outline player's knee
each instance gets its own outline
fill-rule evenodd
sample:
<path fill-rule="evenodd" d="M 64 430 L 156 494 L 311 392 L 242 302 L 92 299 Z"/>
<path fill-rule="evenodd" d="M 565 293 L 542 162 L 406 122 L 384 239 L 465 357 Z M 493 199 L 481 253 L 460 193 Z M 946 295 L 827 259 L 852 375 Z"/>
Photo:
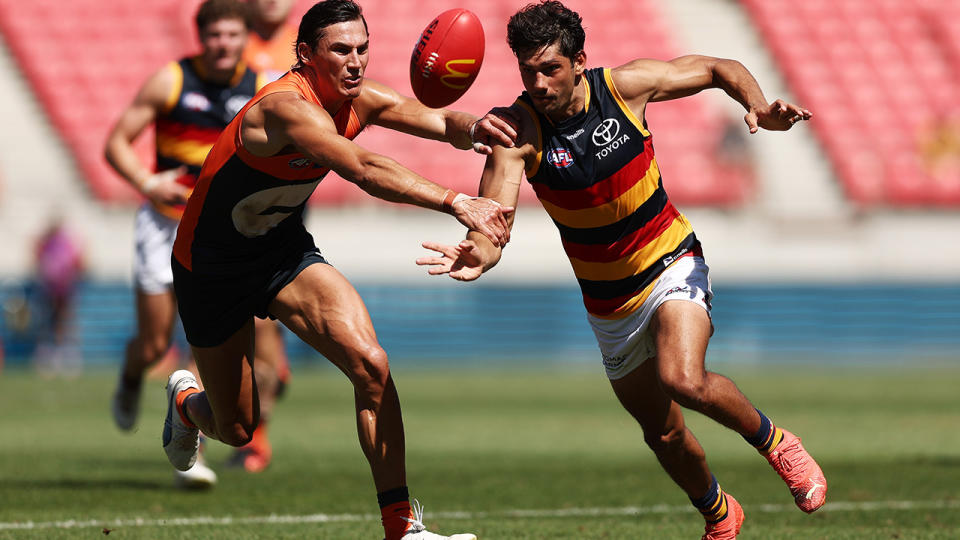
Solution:
<path fill-rule="evenodd" d="M 169 347 L 169 340 L 163 336 L 141 336 L 132 340 L 131 345 L 142 360 L 146 367 L 160 360 L 167 351 Z"/>
<path fill-rule="evenodd" d="M 357 352 L 357 359 L 355 371 L 352 375 L 355 387 L 361 396 L 378 401 L 382 395 L 390 375 L 388 359 L 385 351 L 378 345 L 370 345 Z"/>
<path fill-rule="evenodd" d="M 218 427 L 218 436 L 223 443 L 236 447 L 244 446 L 252 440 L 254 431 L 256 426 L 256 421 L 251 425 L 244 422 L 237 421 L 225 426 Z"/>
<path fill-rule="evenodd" d="M 666 393 L 675 401 L 685 406 L 703 401 L 706 389 L 706 378 L 701 374 L 697 374 L 680 371 L 661 373 L 661 386 Z"/>

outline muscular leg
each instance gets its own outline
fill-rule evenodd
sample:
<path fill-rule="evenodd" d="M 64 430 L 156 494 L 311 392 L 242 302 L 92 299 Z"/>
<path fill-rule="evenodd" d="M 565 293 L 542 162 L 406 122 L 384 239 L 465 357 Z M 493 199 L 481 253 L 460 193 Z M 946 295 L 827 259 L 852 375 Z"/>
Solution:
<path fill-rule="evenodd" d="M 256 382 L 253 372 L 254 328 L 252 319 L 222 344 L 215 347 L 191 347 L 205 391 L 191 396 L 184 401 L 187 417 L 207 436 L 233 446 L 242 446 L 249 441 L 259 420 L 259 401 Z"/>
<path fill-rule="evenodd" d="M 128 381 L 138 381 L 149 367 L 161 359 L 169 347 L 176 313 L 176 301 L 172 291 L 158 294 L 148 294 L 138 290 L 136 294 L 137 334 L 127 342 L 123 372 L 123 377 Z"/>
<path fill-rule="evenodd" d="M 681 409 L 662 389 L 657 378 L 656 362 L 650 358 L 623 378 L 610 381 L 613 389 L 621 404 L 639 423 L 644 433 L 644 439 L 670 477 L 692 498 L 701 498 L 711 486 L 712 477 L 706 462 L 703 449 L 685 424 Z"/>
<path fill-rule="evenodd" d="M 310 265 L 292 282 L 280 292 L 270 306 L 270 311 L 299 337 L 332 362 L 347 375 L 354 387 L 358 433 L 361 446 L 370 465 L 377 491 L 382 492 L 406 485 L 404 436 L 399 398 L 390 374 L 386 354 L 378 343 L 372 323 L 363 301 L 350 283 L 333 267 L 323 264 Z"/>
<path fill-rule="evenodd" d="M 760 427 L 760 416 L 750 402 L 729 378 L 704 370 L 705 354 L 712 327 L 709 317 L 705 310 L 692 302 L 674 300 L 663 303 L 656 312 L 651 322 L 651 330 L 654 334 L 657 348 L 657 376 L 663 389 L 669 397 L 682 406 L 697 411 L 744 436 L 752 436 Z"/>

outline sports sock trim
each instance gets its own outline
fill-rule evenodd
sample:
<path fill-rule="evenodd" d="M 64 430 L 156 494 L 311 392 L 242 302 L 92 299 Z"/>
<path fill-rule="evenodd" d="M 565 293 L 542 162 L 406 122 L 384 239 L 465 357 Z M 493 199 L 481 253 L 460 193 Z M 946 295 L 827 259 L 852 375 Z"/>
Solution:
<path fill-rule="evenodd" d="M 188 388 L 179 392 L 176 397 L 176 409 L 183 423 L 191 428 L 197 428 L 196 424 L 190 420 L 184 407 L 185 400 L 188 396 L 201 392 L 196 388 Z"/>
<path fill-rule="evenodd" d="M 755 409 L 760 416 L 761 424 L 759 430 L 751 437 L 744 436 L 744 439 L 763 454 L 768 454 L 783 440 L 783 432 L 773 424 L 771 420 L 758 409 Z"/>
<path fill-rule="evenodd" d="M 716 478 L 713 475 L 711 485 L 706 494 L 702 497 L 698 499 L 690 498 L 691 502 L 704 517 L 708 523 L 715 523 L 721 521 L 727 517 L 728 507 L 725 494 L 720 487 Z"/>
<path fill-rule="evenodd" d="M 409 502 L 409 491 L 406 485 L 400 487 L 377 493 L 377 497 L 379 506 L 382 509 L 390 505 L 401 502 Z"/>

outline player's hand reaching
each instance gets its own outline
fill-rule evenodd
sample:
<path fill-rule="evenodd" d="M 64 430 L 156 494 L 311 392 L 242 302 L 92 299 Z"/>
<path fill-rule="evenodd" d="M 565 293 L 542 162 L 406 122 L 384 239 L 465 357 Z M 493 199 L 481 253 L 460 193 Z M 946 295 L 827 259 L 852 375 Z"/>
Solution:
<path fill-rule="evenodd" d="M 479 278 L 483 271 L 483 263 L 479 255 L 479 250 L 474 242 L 470 240 L 463 240 L 456 246 L 450 246 L 432 242 L 425 242 L 421 245 L 427 249 L 438 252 L 439 256 L 417 258 L 416 265 L 429 266 L 428 273 L 432 275 L 449 274 L 451 278 L 461 281 L 471 281 Z"/>
<path fill-rule="evenodd" d="M 170 169 L 156 173 L 149 177 L 140 187 L 142 193 L 152 201 L 159 204 L 172 205 L 182 204 L 186 202 L 189 196 L 190 190 L 185 186 L 174 181 L 187 172 L 186 167 L 180 167 L 175 169 Z"/>
<path fill-rule="evenodd" d="M 750 133 L 756 133 L 760 127 L 773 131 L 784 131 L 789 129 L 795 124 L 801 121 L 808 120 L 812 117 L 812 113 L 808 110 L 793 104 L 778 99 L 764 108 L 752 109 L 745 115 L 744 120 L 749 129 Z"/>
<path fill-rule="evenodd" d="M 491 240 L 496 247 L 503 247 L 509 242 L 510 232 L 507 216 L 514 211 L 514 207 L 504 207 L 494 200 L 480 197 L 470 197 L 460 194 L 453 202 L 451 212 L 457 220 L 469 229 L 478 231 Z"/>
<path fill-rule="evenodd" d="M 481 154 L 488 155 L 493 152 L 492 146 L 497 144 L 509 148 L 515 145 L 517 138 L 517 121 L 512 110 L 507 107 L 496 107 L 481 118 L 474 122 L 470 129 L 470 135 L 474 151 Z"/>

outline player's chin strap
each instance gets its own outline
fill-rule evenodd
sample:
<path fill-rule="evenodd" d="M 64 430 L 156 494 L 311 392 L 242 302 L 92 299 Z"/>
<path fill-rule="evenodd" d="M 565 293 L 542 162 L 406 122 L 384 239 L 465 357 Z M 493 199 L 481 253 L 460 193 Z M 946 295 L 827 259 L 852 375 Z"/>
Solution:
<path fill-rule="evenodd" d="M 413 518 L 403 517 L 403 519 L 410 523 L 411 527 L 405 533 L 414 533 L 426 530 L 426 528 L 422 521 L 423 513 L 423 507 L 416 498 L 411 501 L 411 509 L 414 515 Z"/>

